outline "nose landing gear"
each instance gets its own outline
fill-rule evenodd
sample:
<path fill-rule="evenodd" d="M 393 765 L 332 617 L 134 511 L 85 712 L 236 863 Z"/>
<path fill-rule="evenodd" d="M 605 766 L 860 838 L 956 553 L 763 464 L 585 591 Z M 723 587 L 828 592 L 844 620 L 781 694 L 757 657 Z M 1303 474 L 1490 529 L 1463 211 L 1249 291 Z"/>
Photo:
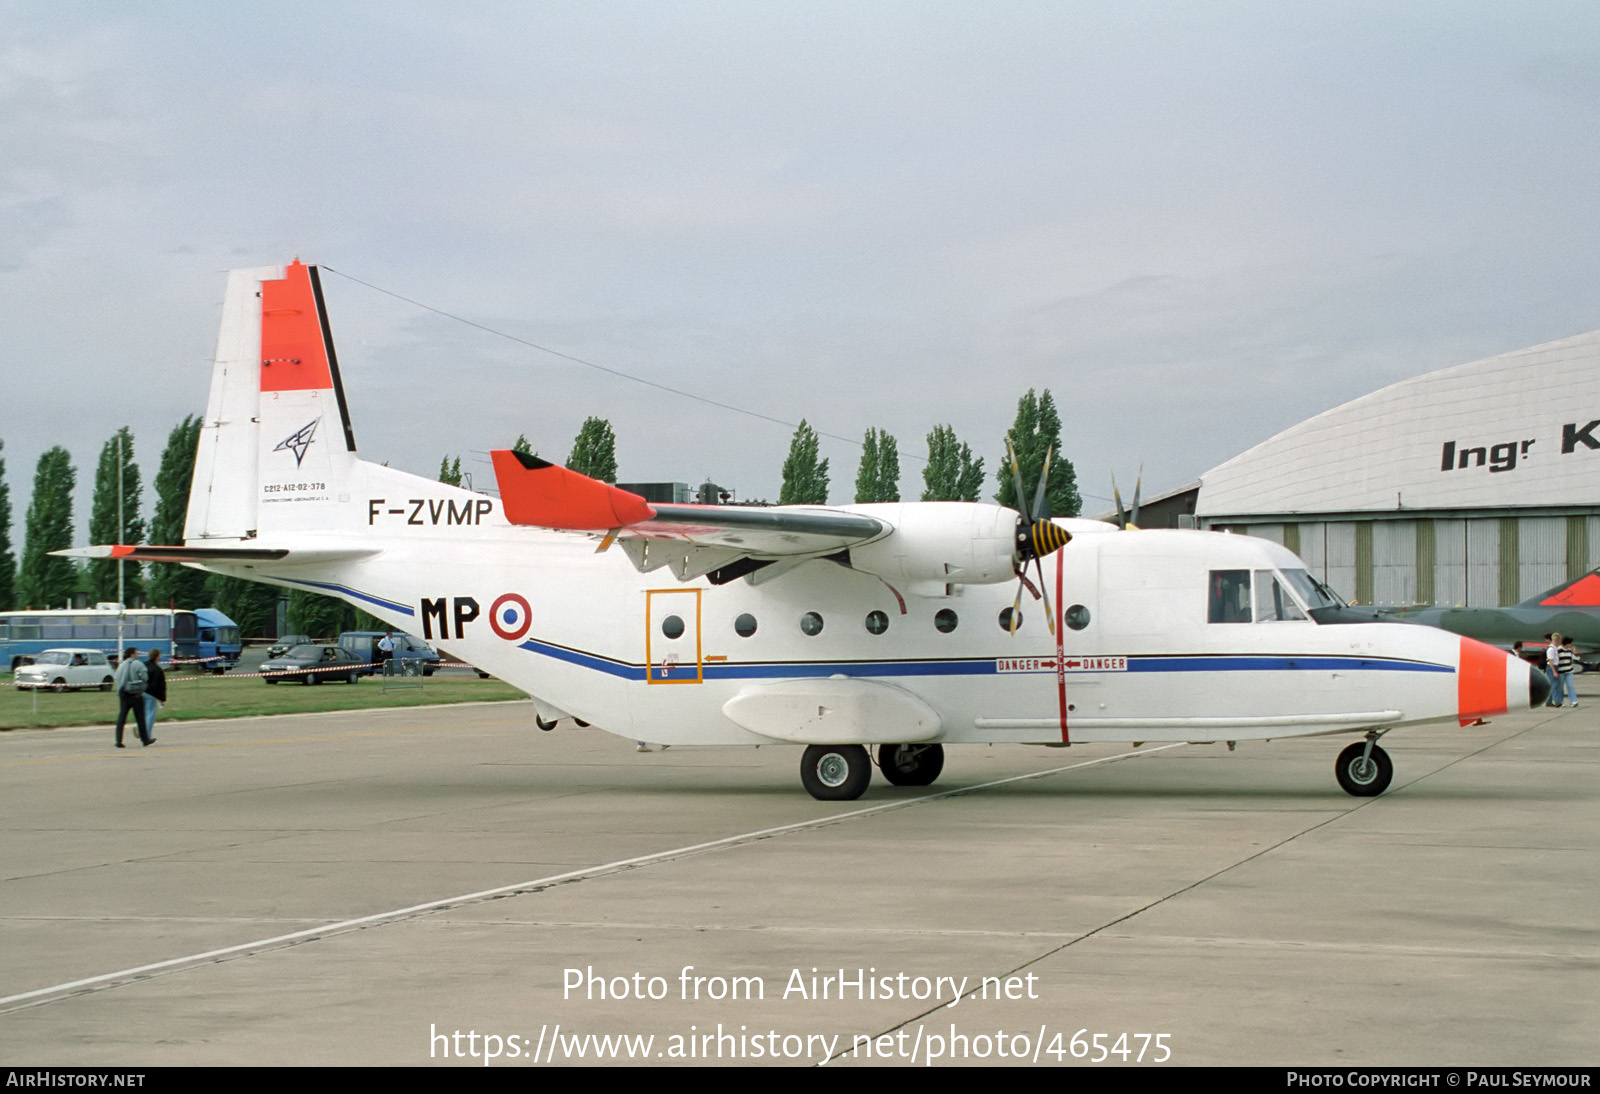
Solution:
<path fill-rule="evenodd" d="M 1336 763 L 1336 776 L 1340 786 L 1347 793 L 1354 796 L 1377 796 L 1389 787 L 1393 777 L 1393 763 L 1386 752 L 1375 743 L 1384 731 L 1369 732 L 1366 742 L 1350 745 L 1341 752 Z"/>

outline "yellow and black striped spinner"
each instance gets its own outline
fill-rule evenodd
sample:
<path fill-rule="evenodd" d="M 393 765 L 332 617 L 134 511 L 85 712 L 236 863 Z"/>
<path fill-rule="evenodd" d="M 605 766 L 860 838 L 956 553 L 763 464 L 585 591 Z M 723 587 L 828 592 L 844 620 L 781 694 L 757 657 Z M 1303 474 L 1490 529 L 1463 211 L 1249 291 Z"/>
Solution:
<path fill-rule="evenodd" d="M 1025 527 L 1019 520 L 1018 535 L 1019 554 L 1024 560 L 1043 558 L 1064 547 L 1071 539 L 1071 534 L 1051 521 L 1036 521 Z"/>

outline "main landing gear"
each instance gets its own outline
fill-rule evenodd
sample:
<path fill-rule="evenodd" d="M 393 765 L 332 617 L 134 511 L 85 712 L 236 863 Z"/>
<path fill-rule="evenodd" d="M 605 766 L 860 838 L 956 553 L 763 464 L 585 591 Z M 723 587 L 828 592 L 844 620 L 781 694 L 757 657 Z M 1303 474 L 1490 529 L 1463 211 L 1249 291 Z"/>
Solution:
<path fill-rule="evenodd" d="M 1389 787 L 1393 777 L 1393 764 L 1387 753 L 1375 743 L 1384 731 L 1375 731 L 1368 734 L 1365 742 L 1350 745 L 1341 752 L 1336 763 L 1336 776 L 1341 788 L 1352 796 L 1377 796 Z"/>
<path fill-rule="evenodd" d="M 802 784 L 815 799 L 827 801 L 847 801 L 859 798 L 870 783 L 872 763 L 867 749 L 860 745 L 813 745 L 806 748 L 801 765 Z M 879 746 L 878 763 L 885 777 L 896 786 L 927 786 L 934 782 L 943 769 L 944 753 L 941 744 L 893 744 Z"/>

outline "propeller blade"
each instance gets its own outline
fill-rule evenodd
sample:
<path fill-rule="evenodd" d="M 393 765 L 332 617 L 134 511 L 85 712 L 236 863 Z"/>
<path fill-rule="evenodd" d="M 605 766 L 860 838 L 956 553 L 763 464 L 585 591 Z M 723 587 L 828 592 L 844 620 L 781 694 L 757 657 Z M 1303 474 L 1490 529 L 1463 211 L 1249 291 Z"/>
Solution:
<path fill-rule="evenodd" d="M 1032 519 L 1036 521 L 1046 519 L 1048 515 L 1047 510 L 1048 503 L 1047 488 L 1052 449 L 1047 448 L 1031 512 Z"/>
<path fill-rule="evenodd" d="M 1042 560 L 1035 559 L 1035 563 L 1038 570 L 1040 587 L 1042 591 L 1045 615 L 1049 632 L 1054 637 L 1055 632 L 1052 608 L 1048 593 L 1048 585 L 1042 567 Z"/>
<path fill-rule="evenodd" d="M 1006 443 L 1007 452 L 1011 465 L 1014 481 L 1016 507 L 1023 518 L 1023 524 L 1025 528 L 1032 526 L 1032 520 L 1025 506 L 1025 489 L 1019 463 L 1011 436 L 1007 434 Z"/>

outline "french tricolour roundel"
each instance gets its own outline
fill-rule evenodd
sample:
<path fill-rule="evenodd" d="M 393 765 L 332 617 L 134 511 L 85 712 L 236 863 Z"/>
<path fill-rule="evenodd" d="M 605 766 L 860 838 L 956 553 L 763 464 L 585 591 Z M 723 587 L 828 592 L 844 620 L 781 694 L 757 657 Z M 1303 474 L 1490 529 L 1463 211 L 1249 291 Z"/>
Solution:
<path fill-rule="evenodd" d="M 527 600 L 518 594 L 508 593 L 502 595 L 494 601 L 490 614 L 490 624 L 495 633 L 503 639 L 513 641 L 521 639 L 529 629 L 531 621 L 530 607 Z"/>

